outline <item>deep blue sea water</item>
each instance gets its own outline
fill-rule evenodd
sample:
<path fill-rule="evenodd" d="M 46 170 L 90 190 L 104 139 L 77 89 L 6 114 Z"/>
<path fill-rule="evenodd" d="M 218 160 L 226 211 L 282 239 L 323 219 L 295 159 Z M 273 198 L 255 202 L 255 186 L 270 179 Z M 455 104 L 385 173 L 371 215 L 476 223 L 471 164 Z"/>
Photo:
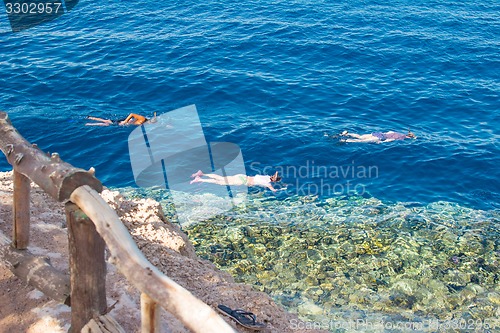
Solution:
<path fill-rule="evenodd" d="M 325 196 L 349 187 L 384 200 L 426 203 L 444 200 L 482 209 L 498 208 L 499 197 L 500 57 L 498 52 L 500 40 L 499 3 L 492 1 L 392 1 L 387 3 L 375 1 L 311 2 L 307 1 L 245 2 L 234 4 L 220 1 L 163 3 L 151 2 L 130 3 L 124 1 L 105 3 L 82 2 L 72 11 L 56 20 L 19 33 L 10 33 L 6 18 L 2 16 L 0 52 L 0 108 L 7 111 L 21 133 L 47 151 L 57 151 L 67 161 L 83 168 L 96 167 L 98 176 L 108 186 L 134 185 L 126 143 L 130 128 L 91 128 L 83 126 L 86 114 L 116 119 L 135 111 L 149 116 L 155 111 L 162 113 L 185 105 L 196 104 L 208 141 L 226 141 L 240 144 L 249 174 L 275 167 L 308 167 L 308 174 L 298 182 L 292 173 L 283 176 L 293 194 L 316 191 Z M 322 135 L 347 130 L 358 133 L 393 130 L 405 132 L 408 127 L 418 135 L 418 140 L 383 144 L 338 144 Z M 327 179 L 314 175 L 313 165 L 325 167 L 377 167 L 377 176 Z"/>
<path fill-rule="evenodd" d="M 443 201 L 479 210 L 499 210 L 500 202 L 500 3 L 496 1 L 447 0 L 415 1 L 352 0 L 348 1 L 218 1 L 132 2 L 128 1 L 100 2 L 82 0 L 71 12 L 51 22 L 17 33 L 11 33 L 5 16 L 0 15 L 0 109 L 8 112 L 14 124 L 25 137 L 46 151 L 58 152 L 64 160 L 83 168 L 96 167 L 96 175 L 107 187 L 135 186 L 127 146 L 130 127 L 85 127 L 86 115 L 118 119 L 133 111 L 148 116 L 196 103 L 207 141 L 230 142 L 240 145 L 248 175 L 281 170 L 287 190 L 276 193 L 277 200 L 317 194 L 322 199 L 355 193 L 396 205 L 402 202 L 423 206 Z M 341 143 L 323 135 L 342 132 L 367 133 L 392 130 L 404 132 L 409 128 L 417 135 L 418 139 L 378 144 Z M 10 170 L 5 161 L 0 161 L 1 170 Z"/>

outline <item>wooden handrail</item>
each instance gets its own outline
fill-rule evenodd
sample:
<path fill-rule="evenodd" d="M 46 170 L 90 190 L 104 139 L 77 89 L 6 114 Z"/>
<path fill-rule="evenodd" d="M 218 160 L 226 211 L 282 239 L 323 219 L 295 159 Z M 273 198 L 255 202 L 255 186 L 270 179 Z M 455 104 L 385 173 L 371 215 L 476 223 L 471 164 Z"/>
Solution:
<path fill-rule="evenodd" d="M 6 156 L 9 163 L 14 167 L 15 171 L 20 173 L 27 177 L 41 187 L 44 191 L 57 200 L 62 202 L 68 200 L 73 190 L 83 185 L 88 185 L 98 192 L 102 192 L 102 185 L 100 181 L 94 177 L 93 173 L 82 169 L 76 168 L 69 164 L 62 161 L 57 153 L 53 153 L 50 158 L 35 145 L 30 145 L 28 141 L 14 128 L 6 112 L 0 112 L 0 148 Z"/>
<path fill-rule="evenodd" d="M 94 223 L 98 232 L 104 239 L 111 254 L 111 260 L 119 270 L 137 289 L 148 295 L 165 309 L 173 314 L 187 327 L 195 332 L 214 333 L 234 332 L 232 328 L 213 310 L 207 305 L 195 297 L 188 291 L 167 277 L 148 261 L 143 254 L 137 247 L 130 234 L 117 215 L 96 191 L 87 186 L 83 186 L 76 189 L 70 197 L 71 201 L 77 204 L 82 210 Z"/>
<path fill-rule="evenodd" d="M 34 145 L 30 145 L 17 131 L 12 124 L 6 112 L 0 112 L 0 148 L 4 153 L 16 172 L 25 176 L 37 184 L 47 193 L 59 201 L 70 201 L 77 205 L 91 220 L 99 234 L 104 240 L 111 254 L 111 260 L 128 280 L 133 285 L 143 294 L 144 305 L 149 312 L 157 316 L 159 312 L 154 310 L 155 303 L 171 313 L 187 327 L 194 332 L 215 333 L 235 332 L 214 310 L 165 275 L 147 260 L 136 244 L 116 213 L 101 197 L 98 192 L 102 190 L 102 183 L 94 177 L 93 173 L 75 167 L 62 161 L 56 153 L 49 157 Z M 8 252 L 6 247 L 7 237 L 0 235 L 3 246 L 0 255 Z M 156 329 L 155 318 L 150 318 L 151 325 L 145 325 Z"/>

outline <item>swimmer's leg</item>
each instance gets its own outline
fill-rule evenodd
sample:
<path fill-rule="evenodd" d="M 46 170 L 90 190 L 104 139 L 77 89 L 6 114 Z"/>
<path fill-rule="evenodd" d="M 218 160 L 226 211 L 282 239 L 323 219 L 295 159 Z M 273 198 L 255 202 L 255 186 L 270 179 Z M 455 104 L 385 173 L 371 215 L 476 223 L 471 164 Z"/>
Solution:
<path fill-rule="evenodd" d="M 231 176 L 224 177 L 216 174 L 204 174 L 204 176 L 209 178 L 205 178 L 197 177 L 189 183 L 203 182 L 215 184 L 220 185 L 235 185 L 237 186 L 242 185 L 246 185 L 247 181 L 247 176 L 242 174 Z"/>
<path fill-rule="evenodd" d="M 191 175 L 191 178 L 202 177 L 204 175 L 202 171 L 200 170 L 197 171 L 197 172 Z"/>
<path fill-rule="evenodd" d="M 342 135 L 350 137 L 357 139 L 361 139 L 362 140 L 367 136 L 371 136 L 371 134 L 359 135 L 360 134 L 351 133 L 347 133 Z"/>
<path fill-rule="evenodd" d="M 221 181 L 219 182 L 224 182 L 224 185 L 226 181 L 225 177 L 215 174 L 204 174 L 204 176 L 208 177 L 214 180 Z"/>
<path fill-rule="evenodd" d="M 222 177 L 222 180 L 218 179 L 214 179 L 210 178 L 209 179 L 198 177 L 197 177 L 191 181 L 190 184 L 201 182 L 206 183 L 210 183 L 220 185 L 227 185 L 225 179 L 224 181 L 224 177 Z"/>
<path fill-rule="evenodd" d="M 86 123 L 85 126 L 108 126 L 111 124 L 109 123 L 104 123 L 100 122 L 102 123 Z"/>
<path fill-rule="evenodd" d="M 201 177 L 195 177 L 194 179 L 190 181 L 190 184 L 201 182 L 205 182 L 205 180 L 200 178 Z"/>
<path fill-rule="evenodd" d="M 343 142 L 353 142 L 372 143 L 379 142 L 380 140 L 379 138 L 370 134 L 365 134 L 367 135 L 358 135 L 355 137 L 351 139 L 347 139 Z"/>
<path fill-rule="evenodd" d="M 94 120 L 100 123 L 87 123 L 84 125 L 89 126 L 108 126 L 112 124 L 113 122 L 109 119 L 100 118 L 91 116 L 87 116 L 87 119 Z"/>
<path fill-rule="evenodd" d="M 99 118 L 100 117 L 87 116 L 87 119 L 93 120 L 105 123 L 111 123 L 113 122 L 109 119 Z"/>

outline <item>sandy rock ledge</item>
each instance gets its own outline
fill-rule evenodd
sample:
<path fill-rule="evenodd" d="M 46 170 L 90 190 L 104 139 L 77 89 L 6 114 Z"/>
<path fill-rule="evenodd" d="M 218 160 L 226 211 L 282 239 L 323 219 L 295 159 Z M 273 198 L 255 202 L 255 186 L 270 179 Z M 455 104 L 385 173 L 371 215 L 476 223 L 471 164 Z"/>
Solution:
<path fill-rule="evenodd" d="M 126 199 L 118 192 L 105 189 L 101 195 L 117 213 L 132 235 L 138 246 L 152 263 L 168 276 L 215 309 L 218 303 L 234 308 L 243 308 L 256 314 L 258 321 L 267 323 L 268 329 L 264 332 L 327 332 L 307 328 L 313 327 L 312 323 L 301 323 L 295 315 L 287 312 L 279 306 L 266 294 L 255 290 L 250 286 L 235 282 L 232 276 L 217 269 L 212 263 L 197 257 L 193 246 L 178 226 L 171 223 L 164 218 L 160 204 L 152 199 Z M 40 292 L 24 284 L 5 267 L 0 265 L 0 332 L 26 332 L 30 333 L 67 332 L 70 326 L 70 308 L 52 301 Z M 67 232 L 63 205 L 50 198 L 39 188 L 32 183 L 31 200 L 31 232 L 29 249 L 32 253 L 49 258 L 52 265 L 61 271 L 68 272 L 68 253 Z M 108 262 L 107 287 L 107 296 L 108 306 L 116 304 L 110 313 L 127 332 L 140 332 L 140 294 L 117 270 L 113 265 Z M 12 172 L 0 173 L 0 230 L 9 237 L 12 232 Z M 190 332 L 170 314 L 162 309 L 161 332 Z M 255 332 L 237 325 L 226 317 L 222 317 L 239 332 Z"/>

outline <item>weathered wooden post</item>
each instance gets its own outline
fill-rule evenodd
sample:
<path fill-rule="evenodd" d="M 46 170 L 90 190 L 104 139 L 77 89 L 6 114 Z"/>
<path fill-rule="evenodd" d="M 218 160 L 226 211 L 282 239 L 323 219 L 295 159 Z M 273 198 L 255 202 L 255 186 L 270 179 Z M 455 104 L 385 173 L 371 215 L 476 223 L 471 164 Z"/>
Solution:
<path fill-rule="evenodd" d="M 25 176 L 14 169 L 13 178 L 13 186 L 14 190 L 13 203 L 13 247 L 17 249 L 25 249 L 29 246 L 30 224 L 30 180 Z"/>
<path fill-rule="evenodd" d="M 106 275 L 105 248 L 105 242 L 97 232 L 93 223 L 81 210 L 78 206 L 70 202 L 65 205 L 67 218 L 69 243 L 71 286 L 71 326 L 70 333 L 79 333 L 82 329 L 92 318 L 96 318 L 105 313 L 107 307 L 105 283 Z"/>
<path fill-rule="evenodd" d="M 29 240 L 29 192 L 30 180 L 34 182 L 55 199 L 61 202 L 67 201 L 74 190 L 83 185 L 89 185 L 100 193 L 102 185 L 91 172 L 76 168 L 69 164 L 62 161 L 56 152 L 48 156 L 37 147 L 26 141 L 12 125 L 7 113 L 0 111 L 0 149 L 14 169 L 15 196 L 14 201 L 14 246 L 19 249 L 27 248 Z M 105 311 L 106 307 L 105 292 L 105 276 L 104 243 L 90 220 L 83 218 L 84 214 L 73 206 L 67 206 L 68 229 L 70 238 L 71 284 L 71 298 L 74 298 L 72 314 L 72 321 L 77 333 L 93 315 L 98 315 Z"/>
<path fill-rule="evenodd" d="M 65 206 L 68 225 L 71 283 L 71 302 L 67 295 L 67 285 L 65 277 L 59 274 L 46 262 L 39 265 L 39 258 L 35 258 L 35 268 L 31 263 L 31 256 L 27 250 L 19 251 L 10 246 L 8 238 L 0 233 L 0 261 L 5 262 L 12 271 L 24 276 L 25 280 L 48 294 L 53 293 L 55 298 L 72 306 L 72 325 L 69 333 L 80 333 L 83 327 L 85 332 L 123 332 L 119 325 L 107 315 L 105 288 L 106 263 L 104 259 L 105 239 L 113 261 L 120 271 L 131 283 L 143 293 L 143 312 L 147 314 L 144 324 L 150 332 L 158 332 L 158 303 L 181 321 L 186 327 L 194 332 L 213 333 L 231 333 L 235 332 L 214 310 L 162 273 L 146 259 L 117 215 L 97 192 L 102 191 L 102 184 L 94 176 L 92 170 L 87 171 L 76 168 L 62 161 L 58 154 L 54 153 L 49 157 L 34 145 L 30 145 L 13 127 L 6 113 L 0 111 L 0 149 L 6 156 L 9 163 L 14 166 L 14 170 L 34 182 L 48 194 L 60 202 L 72 201 Z M 20 237 L 26 237 L 26 232 L 19 231 Z M 33 274 L 42 278 L 32 279 Z"/>
<path fill-rule="evenodd" d="M 214 333 L 232 333 L 236 332 L 217 313 L 206 304 L 162 273 L 146 259 L 144 255 L 138 248 L 127 229 L 117 215 L 96 191 L 85 185 L 74 190 L 70 197 L 71 201 L 78 205 L 92 220 L 100 234 L 105 240 L 111 256 L 110 259 L 118 269 L 135 287 L 155 300 L 167 311 L 171 313 L 193 332 Z"/>
<path fill-rule="evenodd" d="M 160 308 L 157 303 L 146 294 L 141 292 L 141 333 L 159 333 L 159 324 Z"/>

